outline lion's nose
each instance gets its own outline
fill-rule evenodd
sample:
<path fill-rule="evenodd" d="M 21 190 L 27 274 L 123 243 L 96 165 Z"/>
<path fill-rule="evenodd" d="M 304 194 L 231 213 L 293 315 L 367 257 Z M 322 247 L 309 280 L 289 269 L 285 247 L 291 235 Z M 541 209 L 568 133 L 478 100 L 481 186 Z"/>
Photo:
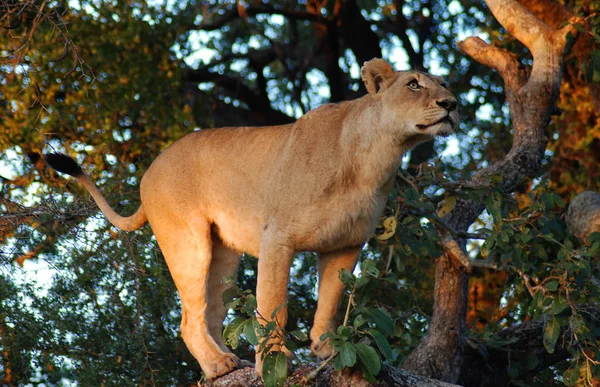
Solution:
<path fill-rule="evenodd" d="M 439 100 L 435 102 L 439 105 L 439 106 L 444 108 L 449 111 L 455 110 L 457 106 L 457 101 L 453 99 L 442 99 L 444 100 Z"/>

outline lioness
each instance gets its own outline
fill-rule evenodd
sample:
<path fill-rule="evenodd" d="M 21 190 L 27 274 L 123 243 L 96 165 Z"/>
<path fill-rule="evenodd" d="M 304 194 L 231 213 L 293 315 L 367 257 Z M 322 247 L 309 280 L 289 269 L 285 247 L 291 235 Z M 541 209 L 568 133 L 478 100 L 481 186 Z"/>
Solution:
<path fill-rule="evenodd" d="M 362 66 L 361 72 L 368 94 L 356 100 L 322 106 L 307 113 L 294 124 L 268 127 L 221 128 L 190 133 L 170 146 L 153 163 L 145 174 L 140 185 L 141 205 L 134 215 L 123 217 L 115 213 L 94 184 L 71 157 L 59 154 L 47 154 L 47 163 L 56 170 L 72 175 L 89 191 L 103 213 L 114 226 L 127 231 L 136 230 L 149 221 L 180 294 L 183 309 L 181 326 L 182 338 L 208 378 L 214 378 L 229 372 L 240 365 L 240 360 L 223 344 L 221 332 L 226 310 L 220 298 L 227 286 L 222 278 L 236 275 L 241 251 L 258 257 L 257 305 L 261 323 L 266 323 L 276 308 L 286 303 L 290 267 L 295 252 L 319 251 L 319 301 L 310 335 L 312 352 L 321 358 L 332 354 L 332 347 L 319 338 L 335 327 L 334 319 L 343 289 L 337 273 L 342 269 L 353 270 L 360 250 L 377 226 L 403 154 L 417 144 L 439 135 L 449 135 L 458 124 L 457 102 L 440 78 L 418 71 L 395 72 L 389 64 L 380 59 L 373 59 Z M 286 325 L 287 309 L 281 306 L 276 314 L 276 321 L 282 329 Z M 256 355 L 256 370 L 262 375 L 261 354 Z M 273 348 L 284 350 L 282 343 L 276 342 Z"/>

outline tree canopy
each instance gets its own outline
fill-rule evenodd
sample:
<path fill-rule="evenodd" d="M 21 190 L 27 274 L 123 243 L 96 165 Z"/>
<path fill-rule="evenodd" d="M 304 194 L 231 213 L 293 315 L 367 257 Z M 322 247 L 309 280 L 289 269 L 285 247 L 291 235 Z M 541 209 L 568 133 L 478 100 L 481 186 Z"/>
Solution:
<path fill-rule="evenodd" d="M 365 247 L 356 273 L 341 273 L 348 292 L 333 341 L 339 354 L 328 366 L 338 370 L 350 366 L 367 380 L 393 382 L 394 369 L 401 367 L 412 373 L 463 385 L 593 385 L 600 376 L 598 307 L 600 248 L 599 227 L 582 233 L 563 216 L 570 201 L 583 190 L 600 191 L 600 5 L 592 0 L 512 0 L 499 12 L 496 1 L 446 0 L 360 0 L 148 2 L 144 1 L 0 1 L 0 380 L 2 385 L 191 385 L 203 377 L 197 363 L 185 347 L 179 332 L 181 312 L 177 293 L 149 226 L 129 234 L 111 227 L 79 185 L 48 169 L 43 160 L 44 153 L 58 151 L 71 155 L 81 163 L 120 214 L 132 214 L 138 206 L 140 177 L 159 153 L 186 133 L 211 127 L 288 124 L 319 105 L 356 98 L 366 93 L 360 78 L 360 65 L 375 57 L 383 57 L 400 70 L 414 68 L 443 76 L 460 103 L 460 132 L 445 140 L 422 144 L 405 157 L 381 225 Z M 316 305 L 316 255 L 304 252 L 293 264 L 287 330 L 296 349 L 295 368 L 310 361 L 307 338 Z M 253 324 L 256 259 L 244 256 L 235 288 L 223 297 L 231 308 L 224 337 L 241 358 L 252 360 L 255 341 Z M 595 216 L 598 207 L 591 193 L 579 211 Z M 523 20 L 536 27 L 522 33 Z"/>

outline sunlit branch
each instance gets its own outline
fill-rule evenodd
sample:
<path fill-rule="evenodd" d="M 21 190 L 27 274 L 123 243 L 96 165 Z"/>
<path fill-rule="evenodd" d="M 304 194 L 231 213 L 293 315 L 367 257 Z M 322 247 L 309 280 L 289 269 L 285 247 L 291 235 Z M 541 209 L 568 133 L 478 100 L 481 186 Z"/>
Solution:
<path fill-rule="evenodd" d="M 551 27 L 556 29 L 561 27 L 561 23 L 566 22 L 576 15 L 568 8 L 554 0 L 517 0 L 521 5 L 529 10 L 533 14 Z"/>
<path fill-rule="evenodd" d="M 470 37 L 462 41 L 457 43 L 459 49 L 467 54 L 480 63 L 491 68 L 495 69 L 501 73 L 504 77 L 509 70 L 513 70 L 517 68 L 519 64 L 516 55 L 498 47 L 488 44 L 478 37 Z"/>

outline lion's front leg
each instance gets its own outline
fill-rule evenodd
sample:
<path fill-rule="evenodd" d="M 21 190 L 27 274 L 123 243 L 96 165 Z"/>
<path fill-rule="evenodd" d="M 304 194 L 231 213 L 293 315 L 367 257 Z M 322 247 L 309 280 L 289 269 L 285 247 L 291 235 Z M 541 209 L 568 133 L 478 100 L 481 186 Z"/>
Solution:
<path fill-rule="evenodd" d="M 288 247 L 275 244 L 261 243 L 258 265 L 257 292 L 257 306 L 258 320 L 264 328 L 273 320 L 276 324 L 276 328 L 268 337 L 263 339 L 259 344 L 256 355 L 256 371 L 258 375 L 263 375 L 263 358 L 270 352 L 283 351 L 289 356 L 289 352 L 285 347 L 283 341 L 284 329 L 287 322 L 287 295 L 290 269 L 293 257 L 293 250 Z"/>
<path fill-rule="evenodd" d="M 310 334 L 311 342 L 311 352 L 320 358 L 327 358 L 333 353 L 333 349 L 328 340 L 322 341 L 321 336 L 325 333 L 333 331 L 336 326 L 335 316 L 338 310 L 341 297 L 345 287 L 339 278 L 339 273 L 343 268 L 351 272 L 354 270 L 361 248 L 352 248 L 331 253 L 321 254 L 319 258 L 319 289 L 317 310 L 315 314 L 313 327 Z"/>

